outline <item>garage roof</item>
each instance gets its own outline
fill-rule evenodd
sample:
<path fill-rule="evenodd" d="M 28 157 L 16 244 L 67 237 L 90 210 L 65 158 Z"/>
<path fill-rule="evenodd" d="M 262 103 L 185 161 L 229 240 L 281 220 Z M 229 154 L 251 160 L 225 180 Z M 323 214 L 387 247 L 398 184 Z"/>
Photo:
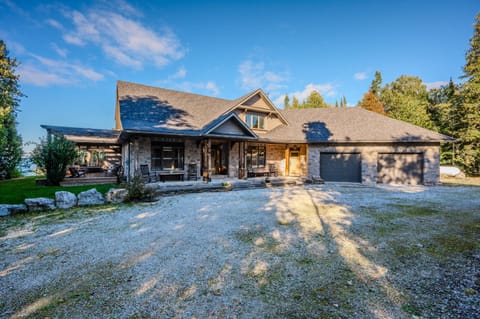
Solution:
<path fill-rule="evenodd" d="M 453 141 L 453 138 L 401 121 L 397 120 L 357 107 L 347 107 L 345 108 L 333 108 L 299 109 L 281 111 L 288 121 L 290 125 L 286 126 L 280 126 L 265 134 L 260 136 L 260 141 L 271 142 L 306 143 L 334 143 L 389 142 L 434 142 Z"/>

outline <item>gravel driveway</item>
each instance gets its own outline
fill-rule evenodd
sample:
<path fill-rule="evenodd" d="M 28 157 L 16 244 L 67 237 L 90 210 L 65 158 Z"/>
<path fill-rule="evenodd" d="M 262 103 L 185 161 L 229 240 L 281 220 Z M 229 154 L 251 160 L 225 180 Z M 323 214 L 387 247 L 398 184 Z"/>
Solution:
<path fill-rule="evenodd" d="M 480 187 L 367 187 L 356 185 L 327 184 L 318 186 L 260 189 L 220 193 L 202 193 L 165 197 L 154 203 L 55 212 L 48 214 L 10 217 L 0 220 L 0 318 L 7 318 L 372 318 L 480 318 Z"/>

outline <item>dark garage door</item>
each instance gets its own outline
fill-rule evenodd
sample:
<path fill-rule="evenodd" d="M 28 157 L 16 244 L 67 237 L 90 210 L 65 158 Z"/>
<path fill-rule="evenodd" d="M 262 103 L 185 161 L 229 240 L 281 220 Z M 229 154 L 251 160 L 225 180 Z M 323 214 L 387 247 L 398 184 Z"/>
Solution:
<path fill-rule="evenodd" d="M 359 153 L 320 153 L 320 174 L 322 178 L 326 181 L 347 182 L 354 182 L 361 183 L 361 157 Z"/>
<path fill-rule="evenodd" d="M 377 178 L 377 183 L 394 184 L 408 184 L 417 185 L 423 183 L 423 154 L 415 153 L 378 153 Z"/>

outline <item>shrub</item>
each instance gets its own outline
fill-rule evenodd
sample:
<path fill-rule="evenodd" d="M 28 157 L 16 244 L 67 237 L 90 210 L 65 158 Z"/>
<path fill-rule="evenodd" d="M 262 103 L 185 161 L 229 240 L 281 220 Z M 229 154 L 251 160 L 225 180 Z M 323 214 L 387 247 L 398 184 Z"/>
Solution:
<path fill-rule="evenodd" d="M 50 185 L 58 185 L 65 177 L 67 166 L 73 163 L 78 157 L 78 153 L 74 143 L 62 137 L 53 136 L 48 138 L 47 140 L 43 140 L 36 146 L 32 152 L 31 159 L 33 163 L 34 163 L 46 172 L 47 183 Z"/>
<path fill-rule="evenodd" d="M 123 187 L 128 190 L 128 194 L 126 200 L 135 202 L 142 201 L 153 201 L 155 196 L 153 189 L 145 187 L 145 183 L 142 176 L 136 175 L 128 180 L 128 181 L 124 183 Z"/>

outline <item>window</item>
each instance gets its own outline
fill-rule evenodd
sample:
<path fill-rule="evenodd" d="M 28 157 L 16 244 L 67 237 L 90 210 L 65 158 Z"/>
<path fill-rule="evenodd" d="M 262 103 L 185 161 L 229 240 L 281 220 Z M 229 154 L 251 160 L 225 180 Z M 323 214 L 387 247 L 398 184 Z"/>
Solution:
<path fill-rule="evenodd" d="M 264 145 L 252 145 L 248 147 L 247 152 L 247 166 L 248 168 L 261 167 L 265 167 L 266 161 L 266 150 Z"/>
<path fill-rule="evenodd" d="M 259 129 L 264 129 L 265 115 L 247 113 L 246 116 L 246 123 L 250 128 Z"/>
<path fill-rule="evenodd" d="M 151 162 L 152 170 L 161 170 L 184 169 L 184 143 L 163 143 L 153 142 L 151 146 Z"/>

